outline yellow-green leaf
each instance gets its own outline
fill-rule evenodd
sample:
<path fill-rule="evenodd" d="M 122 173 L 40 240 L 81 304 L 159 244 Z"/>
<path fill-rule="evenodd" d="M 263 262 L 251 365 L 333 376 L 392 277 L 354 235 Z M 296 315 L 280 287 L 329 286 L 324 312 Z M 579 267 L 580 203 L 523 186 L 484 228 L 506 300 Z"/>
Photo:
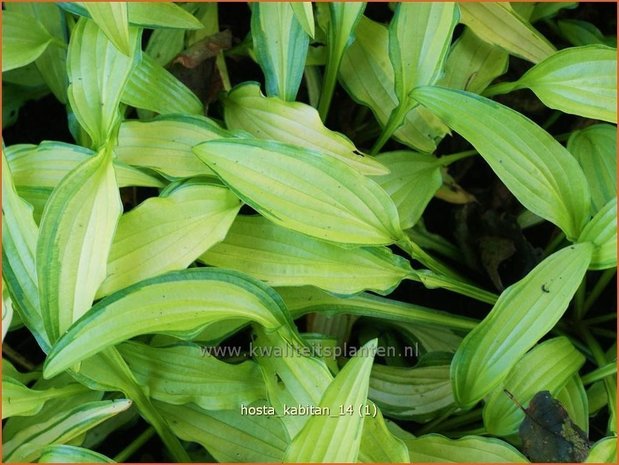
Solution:
<path fill-rule="evenodd" d="M 290 145 L 267 141 L 234 139 L 210 141 L 196 146 L 193 151 L 203 161 L 245 202 L 270 220 L 280 225 L 320 239 L 346 244 L 363 245 L 383 245 L 397 242 L 404 234 L 400 228 L 396 207 L 386 193 L 373 181 L 361 175 L 342 162 L 317 152 Z"/>
<path fill-rule="evenodd" d="M 432 155 L 407 151 L 398 151 L 380 154 L 377 158 L 391 173 L 375 178 L 376 182 L 390 195 L 398 210 L 402 229 L 408 229 L 414 226 L 420 218 L 429 202 L 442 184 L 442 178 L 439 164 L 437 158 Z"/>
<path fill-rule="evenodd" d="M 377 345 L 377 340 L 373 339 L 360 348 L 358 353 L 350 360 L 338 374 L 325 391 L 318 407 L 324 413 L 312 416 L 308 419 L 303 428 L 293 439 L 286 452 L 283 462 L 356 462 L 359 452 L 364 422 L 364 408 L 371 406 L 367 402 L 368 385 L 374 356 Z M 351 408 L 353 413 L 340 415 L 341 408 L 346 409 Z"/>
<path fill-rule="evenodd" d="M 122 206 L 112 164 L 112 153 L 105 146 L 97 155 L 83 162 L 63 179 L 53 192 L 46 206 L 41 222 L 39 239 L 37 243 L 36 260 L 41 307 L 45 327 L 51 341 L 55 341 L 68 327 L 91 307 L 97 289 L 105 277 L 105 268 L 116 225 L 122 210 Z"/>
<path fill-rule="evenodd" d="M 459 133 L 472 144 L 506 186 L 527 209 L 559 226 L 571 241 L 578 237 L 590 214 L 590 195 L 587 181 L 581 168 L 568 151 L 549 134 L 530 120 L 519 113 L 498 103 L 471 93 L 435 87 L 420 87 L 412 92 L 413 97 L 433 112 L 450 127 Z"/>
<path fill-rule="evenodd" d="M 38 461 L 38 463 L 115 463 L 114 461 L 100 453 L 82 447 L 67 445 L 51 445 L 43 449 L 41 456 Z"/>
<path fill-rule="evenodd" d="M 293 9 L 288 2 L 263 3 L 257 2 L 252 4 L 251 25 L 251 33 L 255 55 L 265 75 L 267 96 L 278 96 L 284 100 L 294 101 L 302 78 L 309 41 L 308 36 L 294 14 Z"/>
<path fill-rule="evenodd" d="M 617 183 L 617 127 L 609 124 L 597 124 L 580 130 L 573 131 L 568 140 L 567 148 L 578 161 L 581 166 L 590 186 L 592 202 L 592 214 L 596 213 L 616 195 Z"/>
<path fill-rule="evenodd" d="M 312 2 L 305 2 L 295 1 L 289 3 L 292 8 L 295 16 L 300 25 L 302 26 L 304 31 L 312 38 L 314 38 L 315 33 L 314 14 L 313 16 Z"/>
<path fill-rule="evenodd" d="M 224 320 L 243 320 L 257 323 L 271 330 L 292 324 L 288 313 L 280 297 L 272 290 L 263 284 L 237 272 L 212 268 L 202 268 L 173 272 L 143 281 L 101 300 L 60 338 L 49 354 L 45 363 L 44 376 L 51 377 L 106 348 L 141 334 L 169 334 L 183 338 L 190 338 L 198 334 L 208 325 Z"/>
<path fill-rule="evenodd" d="M 35 19 L 29 16 L 16 11 L 3 11 L 2 18 L 2 70 L 3 72 L 24 66 L 34 61 L 45 52 L 48 46 L 53 40 L 53 38 L 41 23 Z"/>
<path fill-rule="evenodd" d="M 204 141 L 231 136 L 211 120 L 202 116 L 176 115 L 160 116 L 151 122 L 129 121 L 123 122 L 120 127 L 118 142 L 115 152 L 119 160 L 130 165 L 152 169 L 171 179 L 183 178 L 214 174 L 211 170 L 194 155 L 192 147 Z"/>
<path fill-rule="evenodd" d="M 121 98 L 122 102 L 137 108 L 149 110 L 161 114 L 169 114 L 176 113 L 190 115 L 204 115 L 204 105 L 192 91 L 161 65 L 147 54 L 143 54 L 140 61 L 135 67 L 128 81 Z"/>
<path fill-rule="evenodd" d="M 461 22 L 471 28 L 476 35 L 485 41 L 503 48 L 513 55 L 521 57 L 534 63 L 538 63 L 551 55 L 556 51 L 553 45 L 527 21 L 517 14 L 508 3 L 498 2 L 494 3 L 488 2 L 463 2 L 459 4 L 461 15 Z"/>
<path fill-rule="evenodd" d="M 139 25 L 148 28 L 175 28 L 188 30 L 199 29 L 204 27 L 198 19 L 185 10 L 178 4 L 171 2 L 163 2 L 159 3 L 147 2 L 135 2 L 131 1 L 127 3 L 129 22 L 132 24 Z"/>
<path fill-rule="evenodd" d="M 487 95 L 501 94 L 524 88 L 530 88 L 547 107 L 589 118 L 617 123 L 617 94 L 616 90 L 617 76 L 617 50 L 601 45 L 590 45 L 582 47 L 568 48 L 555 53 L 533 67 L 514 83 L 501 83 L 488 89 Z"/>
<path fill-rule="evenodd" d="M 556 395 L 580 369 L 585 361 L 584 356 L 564 337 L 558 337 L 544 342 L 535 347 L 521 358 L 514 366 L 504 380 L 486 399 L 483 411 L 484 426 L 489 433 L 496 436 L 507 436 L 516 433 L 525 416 L 524 412 L 505 394 L 504 389 L 508 390 L 518 402 L 525 407 L 538 391 L 549 391 L 552 395 Z M 547 369 L 552 366 L 552 370 Z"/>
<path fill-rule="evenodd" d="M 613 197 L 604 207 L 600 209 L 583 230 L 578 242 L 589 242 L 593 243 L 595 247 L 590 265 L 590 269 L 606 269 L 616 267 L 617 263 L 617 197 Z"/>
<path fill-rule="evenodd" d="M 567 247 L 546 258 L 522 279 L 505 290 L 487 317 L 472 331 L 468 334 L 458 349 L 452 362 L 451 371 L 454 394 L 457 403 L 465 408 L 471 407 L 485 396 L 505 379 L 511 369 L 526 352 L 536 344 L 538 340 L 551 330 L 564 313 L 571 299 L 578 288 L 591 260 L 593 246 L 587 242 Z"/>
<path fill-rule="evenodd" d="M 398 101 L 394 89 L 394 72 L 391 63 L 387 60 L 389 45 L 388 31 L 386 27 L 363 16 L 356 27 L 355 40 L 346 50 L 342 58 L 339 71 L 340 82 L 354 100 L 369 107 L 378 121 L 382 126 L 386 125 L 392 110 L 396 108 Z M 424 108 L 416 107 L 407 114 L 402 126 L 394 132 L 393 137 L 397 140 L 417 150 L 430 153 L 434 151 L 438 142 L 447 130 L 433 115 Z"/>
<path fill-rule="evenodd" d="M 67 61 L 70 85 L 68 91 L 70 105 L 79 123 L 92 139 L 92 147 L 97 151 L 117 129 L 121 117 L 118 108 L 123 90 L 134 65 L 140 54 L 139 45 L 140 34 L 136 28 L 130 28 L 130 40 L 132 56 L 127 56 L 120 52 L 107 38 L 98 26 L 90 20 L 81 17 L 72 33 Z"/>
<path fill-rule="evenodd" d="M 303 235 L 275 224 L 260 216 L 239 216 L 235 220 L 224 241 L 211 248 L 199 258 L 202 262 L 210 265 L 242 271 L 266 282 L 272 286 L 290 286 L 311 285 L 340 294 L 352 294 L 368 289 L 380 293 L 388 293 L 404 278 L 414 272 L 409 263 L 386 248 L 359 248 L 347 249 Z"/>
<path fill-rule="evenodd" d="M 229 129 L 241 129 L 260 139 L 273 140 L 296 145 L 315 150 L 338 159 L 347 164 L 362 174 L 371 175 L 385 174 L 389 171 L 373 158 L 360 152 L 350 140 L 341 134 L 330 130 L 324 126 L 316 110 L 312 107 L 300 102 L 287 102 L 277 97 L 266 97 L 261 93 L 258 84 L 248 83 L 235 87 L 224 100 L 224 113 L 226 124 Z"/>
<path fill-rule="evenodd" d="M 598 441 L 593 445 L 585 462 L 588 463 L 617 463 L 617 440 L 616 436 L 609 436 Z"/>
<path fill-rule="evenodd" d="M 68 411 L 62 411 L 43 423 L 33 425 L 19 432 L 3 444 L 3 461 L 8 462 L 30 463 L 37 460 L 46 446 L 50 444 L 65 444 L 83 436 L 87 431 L 106 420 L 128 409 L 133 403 L 127 399 L 110 400 L 90 402 L 76 407 Z"/>
<path fill-rule="evenodd" d="M 239 199 L 223 186 L 210 183 L 196 181 L 184 183 L 170 191 L 165 191 L 160 197 L 148 199 L 120 218 L 109 254 L 107 266 L 107 276 L 97 292 L 97 297 L 101 297 L 140 281 L 166 272 L 186 268 L 211 246 L 224 239 L 228 230 L 241 206 Z M 176 247 L 182 243 L 182 247 Z"/>
<path fill-rule="evenodd" d="M 108 38 L 120 52 L 127 56 L 131 56 L 133 51 L 133 44 L 130 37 L 127 8 L 127 2 L 83 2 L 82 5 L 87 10 L 94 22 L 98 25 Z"/>

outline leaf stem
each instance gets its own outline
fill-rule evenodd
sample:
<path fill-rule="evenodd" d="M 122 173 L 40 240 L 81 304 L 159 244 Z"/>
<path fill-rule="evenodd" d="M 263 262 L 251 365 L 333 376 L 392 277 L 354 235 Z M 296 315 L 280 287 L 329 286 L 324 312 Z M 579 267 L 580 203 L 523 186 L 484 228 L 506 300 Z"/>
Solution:
<path fill-rule="evenodd" d="M 458 407 L 452 405 L 448 410 L 433 420 L 421 427 L 416 433 L 417 435 L 421 435 L 429 433 L 435 431 L 436 427 L 443 423 L 443 422 L 458 410 Z"/>
<path fill-rule="evenodd" d="M 516 82 L 502 82 L 488 87 L 482 94 L 485 97 L 490 98 L 497 95 L 504 94 L 511 92 L 519 88 Z"/>
<path fill-rule="evenodd" d="M 584 306 L 586 290 L 586 275 L 585 275 L 575 294 L 574 299 L 574 307 L 575 317 L 576 321 L 580 321 L 584 318 L 585 314 Z"/>
<path fill-rule="evenodd" d="M 393 134 L 403 123 L 407 113 L 414 107 L 410 104 L 410 99 L 407 99 L 391 112 L 390 116 L 379 138 L 372 148 L 370 153 L 374 155 L 378 154 L 387 141 L 390 139 Z"/>
<path fill-rule="evenodd" d="M 617 367 L 616 363 L 612 362 L 598 368 L 583 376 L 582 377 L 582 382 L 586 385 L 591 384 L 604 378 L 608 376 L 611 376 L 617 373 Z"/>
<path fill-rule="evenodd" d="M 319 101 L 318 110 L 320 117 L 323 122 L 326 120 L 330 107 L 331 102 L 337 79 L 337 73 L 339 66 L 339 60 L 334 60 L 331 52 L 329 54 L 329 58 L 327 63 Z"/>
<path fill-rule="evenodd" d="M 438 159 L 438 163 L 442 166 L 447 166 L 455 162 L 469 157 L 478 154 L 477 150 L 469 150 L 456 153 L 442 156 Z"/>
<path fill-rule="evenodd" d="M 36 366 L 23 356 L 19 353 L 13 349 L 7 344 L 2 344 L 2 351 L 7 357 L 7 358 L 28 371 L 35 371 Z"/>
<path fill-rule="evenodd" d="M 149 440 L 153 437 L 156 433 L 155 429 L 151 426 L 150 426 L 145 430 L 127 446 L 116 455 L 113 459 L 116 462 L 120 463 L 125 462 L 145 444 Z"/>

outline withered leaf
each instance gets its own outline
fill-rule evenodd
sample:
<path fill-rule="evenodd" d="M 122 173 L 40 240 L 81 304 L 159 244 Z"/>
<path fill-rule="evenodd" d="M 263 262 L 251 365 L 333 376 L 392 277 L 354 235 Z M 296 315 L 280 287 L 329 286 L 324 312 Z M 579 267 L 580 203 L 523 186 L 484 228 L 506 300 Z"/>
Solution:
<path fill-rule="evenodd" d="M 548 463 L 565 462 L 582 462 L 587 458 L 590 446 L 586 433 L 573 422 L 560 402 L 552 397 L 549 391 L 540 391 L 531 400 L 528 408 L 524 410 L 526 415 L 519 429 L 523 453 L 533 462 L 544 462 Z"/>

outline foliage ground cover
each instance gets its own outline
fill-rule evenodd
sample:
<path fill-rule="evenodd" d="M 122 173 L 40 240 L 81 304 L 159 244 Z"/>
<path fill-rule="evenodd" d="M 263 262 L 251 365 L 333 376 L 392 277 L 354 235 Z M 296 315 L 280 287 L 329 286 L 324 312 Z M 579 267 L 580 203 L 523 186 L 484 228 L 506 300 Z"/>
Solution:
<path fill-rule="evenodd" d="M 616 5 L 564 3 L 146 3 L 132 2 L 10 3 L 3 4 L 2 297 L 2 450 L 4 462 L 494 462 L 561 461 L 616 462 L 617 401 L 616 362 Z"/>

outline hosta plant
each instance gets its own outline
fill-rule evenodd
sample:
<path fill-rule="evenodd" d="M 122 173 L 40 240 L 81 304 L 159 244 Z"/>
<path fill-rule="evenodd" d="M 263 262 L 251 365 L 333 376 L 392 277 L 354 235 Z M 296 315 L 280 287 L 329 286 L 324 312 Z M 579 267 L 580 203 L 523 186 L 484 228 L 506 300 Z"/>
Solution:
<path fill-rule="evenodd" d="M 616 68 L 615 5 L 564 3 L 141 3 L 6 3 L 2 12 L 3 123 L 2 178 L 3 461 L 10 462 L 172 461 L 177 462 L 438 462 L 616 461 L 616 331 L 613 281 L 616 269 Z"/>

